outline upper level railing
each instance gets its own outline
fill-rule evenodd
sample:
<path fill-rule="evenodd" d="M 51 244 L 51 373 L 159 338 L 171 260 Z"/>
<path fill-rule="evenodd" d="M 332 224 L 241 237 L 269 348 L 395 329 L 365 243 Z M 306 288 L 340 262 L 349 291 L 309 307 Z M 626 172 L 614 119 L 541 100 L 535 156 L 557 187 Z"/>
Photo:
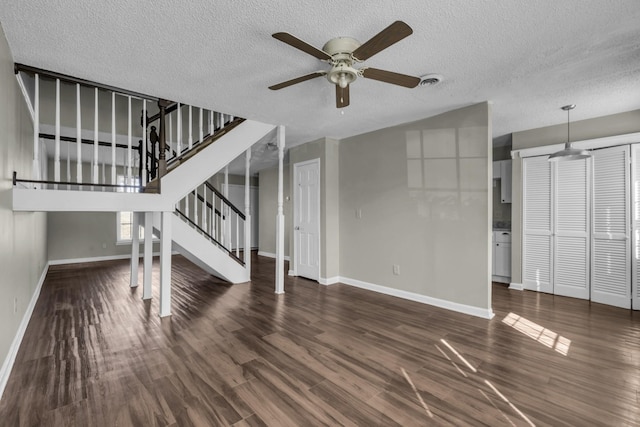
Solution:
<path fill-rule="evenodd" d="M 157 178 L 167 173 L 172 163 L 187 159 L 192 151 L 214 140 L 216 136 L 243 120 L 231 115 L 169 101 L 127 90 L 21 64 L 15 64 L 15 70 L 34 119 L 33 143 L 34 147 L 33 173 L 31 177 L 21 176 L 18 182 L 27 181 L 58 184 L 57 189 L 95 190 L 125 185 L 145 188 L 152 180 L 157 182 L 144 191 L 160 191 Z"/>

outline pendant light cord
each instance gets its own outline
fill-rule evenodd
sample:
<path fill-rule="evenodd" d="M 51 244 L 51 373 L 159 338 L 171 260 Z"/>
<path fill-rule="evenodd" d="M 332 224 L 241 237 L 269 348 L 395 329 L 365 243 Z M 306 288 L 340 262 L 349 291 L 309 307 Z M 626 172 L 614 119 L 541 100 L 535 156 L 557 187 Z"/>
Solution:
<path fill-rule="evenodd" d="M 570 113 L 571 109 L 567 109 L 567 145 L 571 144 L 570 143 Z"/>

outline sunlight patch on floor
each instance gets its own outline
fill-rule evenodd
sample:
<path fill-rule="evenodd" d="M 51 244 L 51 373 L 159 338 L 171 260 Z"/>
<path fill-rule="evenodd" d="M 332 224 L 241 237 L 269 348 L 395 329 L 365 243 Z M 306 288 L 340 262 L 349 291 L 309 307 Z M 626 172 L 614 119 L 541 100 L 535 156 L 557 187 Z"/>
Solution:
<path fill-rule="evenodd" d="M 484 382 L 505 402 L 516 412 L 531 426 L 535 426 L 535 424 L 523 413 L 502 394 L 490 381 L 486 380 Z"/>
<path fill-rule="evenodd" d="M 404 368 L 401 368 L 403 374 L 406 380 L 416 395 L 418 399 L 425 411 L 427 415 L 431 418 L 433 418 L 433 414 L 430 410 L 428 406 L 424 401 L 410 377 L 409 375 Z"/>
<path fill-rule="evenodd" d="M 472 372 L 477 373 L 477 369 L 470 364 L 467 360 L 444 339 L 439 340 L 446 346 L 450 349 L 450 351 L 456 355 Z"/>
<path fill-rule="evenodd" d="M 518 331 L 563 355 L 567 356 L 571 342 L 571 340 L 556 333 L 523 317 L 511 312 L 502 321 L 502 322 L 512 327 Z"/>

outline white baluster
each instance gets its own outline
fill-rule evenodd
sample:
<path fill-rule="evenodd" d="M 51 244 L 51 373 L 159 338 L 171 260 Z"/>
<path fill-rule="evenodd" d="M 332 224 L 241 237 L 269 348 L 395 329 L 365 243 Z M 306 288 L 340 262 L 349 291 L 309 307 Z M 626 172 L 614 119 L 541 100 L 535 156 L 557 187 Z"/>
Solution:
<path fill-rule="evenodd" d="M 54 181 L 60 181 L 60 80 L 56 78 L 56 93 L 55 116 L 55 129 L 54 152 Z M 57 185 L 53 188 L 57 189 Z"/>
<path fill-rule="evenodd" d="M 101 178 L 101 182 L 104 184 L 106 184 L 106 167 L 105 160 L 104 158 L 102 163 Z M 102 191 L 105 191 L 105 187 L 102 187 Z"/>
<path fill-rule="evenodd" d="M 204 136 L 203 129 L 203 112 L 202 108 L 199 108 L 199 143 L 202 143 L 203 141 Z"/>
<path fill-rule="evenodd" d="M 116 122 L 115 105 L 116 93 L 112 91 L 112 111 L 111 144 L 111 185 L 117 185 L 116 178 Z"/>
<path fill-rule="evenodd" d="M 93 183 L 98 185 L 99 181 L 99 160 L 98 162 L 99 148 L 99 121 L 98 114 L 99 111 L 98 90 L 97 86 L 94 90 L 94 96 L 95 102 L 94 109 L 94 142 L 93 165 Z"/>
<path fill-rule="evenodd" d="M 178 103 L 177 108 L 177 155 L 180 156 L 182 151 L 182 118 L 181 107 L 180 103 Z"/>
<path fill-rule="evenodd" d="M 132 122 L 131 113 L 132 115 L 131 106 L 132 106 L 131 101 L 131 96 L 128 96 L 128 135 L 127 156 L 127 160 L 126 177 L 125 181 L 127 184 L 131 183 L 132 173 Z"/>
<path fill-rule="evenodd" d="M 33 155 L 33 161 L 32 176 L 34 180 L 41 180 L 40 150 L 39 123 L 39 108 L 39 74 L 36 73 L 34 77 L 34 118 L 33 141 L 34 154 Z"/>
<path fill-rule="evenodd" d="M 77 161 L 76 168 L 76 183 L 83 183 L 82 172 L 82 134 L 81 111 L 81 88 L 80 84 L 76 84 L 76 157 Z"/>
<path fill-rule="evenodd" d="M 232 226 L 230 217 L 231 213 L 230 209 L 227 203 L 225 201 L 224 206 L 224 229 L 223 233 L 225 234 L 224 238 L 225 244 L 229 246 L 230 250 L 232 245 L 231 236 L 231 226 Z M 228 199 L 229 180 L 228 165 L 226 165 L 224 173 L 224 180 L 223 193 L 224 197 Z"/>
<path fill-rule="evenodd" d="M 225 125 L 225 114 L 221 113 L 220 114 L 220 129 L 223 129 Z"/>
<path fill-rule="evenodd" d="M 70 149 L 71 143 L 67 141 L 66 145 L 67 149 L 66 170 L 66 182 L 70 183 L 71 181 L 71 176 L 70 155 Z M 67 184 L 67 189 L 70 190 L 71 188 L 70 184 Z"/>
<path fill-rule="evenodd" d="M 251 247 L 251 217 L 250 180 L 250 172 L 251 152 L 251 148 L 246 150 L 245 163 L 245 210 L 244 233 L 244 249 L 243 253 L 244 257 L 245 267 L 250 273 L 250 263 L 251 259 L 250 255 Z"/>
<path fill-rule="evenodd" d="M 190 104 L 188 107 L 188 149 L 191 150 L 192 148 L 193 143 L 192 126 L 192 107 Z"/>
<path fill-rule="evenodd" d="M 239 240 L 239 226 L 240 218 L 239 214 L 235 213 L 236 219 L 236 251 L 235 249 L 236 257 L 240 258 L 239 257 L 239 247 L 240 249 Z"/>
<path fill-rule="evenodd" d="M 184 212 L 187 218 L 189 218 L 189 197 L 191 193 L 188 193 L 185 198 L 185 212 Z"/>
<path fill-rule="evenodd" d="M 143 99 L 142 132 L 142 144 L 141 148 L 140 153 L 142 160 L 142 174 L 141 185 L 146 187 L 147 175 L 147 142 L 146 119 L 146 99 Z"/>
<path fill-rule="evenodd" d="M 210 109 L 208 112 L 209 124 L 209 135 L 213 135 L 214 128 L 213 125 L 213 113 Z"/>
<path fill-rule="evenodd" d="M 216 215 L 216 193 L 212 192 L 211 193 L 211 206 L 213 206 L 213 208 L 211 208 L 211 230 L 210 234 L 214 237 L 213 238 L 219 241 L 218 236 L 216 236 L 216 224 L 218 220 L 218 218 Z"/>
<path fill-rule="evenodd" d="M 207 194 L 206 189 L 207 191 L 206 185 L 203 185 L 203 192 L 202 213 L 202 219 L 201 217 L 203 231 L 204 230 L 208 232 L 207 223 Z"/>
<path fill-rule="evenodd" d="M 193 198 L 193 206 L 194 218 L 194 222 L 197 226 L 198 224 L 198 211 L 197 207 L 198 199 L 197 187 L 193 192 L 194 197 Z"/>
<path fill-rule="evenodd" d="M 171 151 L 173 150 L 172 139 L 173 128 L 172 123 L 172 116 L 170 113 L 168 116 L 168 135 L 166 136 L 167 140 L 167 145 L 169 148 L 169 153 L 167 156 L 167 160 L 171 159 L 173 157 Z"/>

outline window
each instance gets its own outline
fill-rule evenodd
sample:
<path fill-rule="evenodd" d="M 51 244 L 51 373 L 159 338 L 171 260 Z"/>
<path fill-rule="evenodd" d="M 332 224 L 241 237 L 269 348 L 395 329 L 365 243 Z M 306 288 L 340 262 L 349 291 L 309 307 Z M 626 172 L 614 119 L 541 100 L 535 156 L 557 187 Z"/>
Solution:
<path fill-rule="evenodd" d="M 117 212 L 116 226 L 117 244 L 129 244 L 132 240 L 133 216 L 132 212 Z M 140 177 L 132 177 L 126 180 L 124 176 L 120 175 L 117 178 L 117 185 L 133 185 L 137 186 L 140 185 Z M 117 192 L 134 192 L 134 188 L 118 188 Z M 139 227 L 139 238 L 141 241 L 144 237 L 144 227 Z M 153 235 L 154 242 L 158 240 L 157 236 Z"/>

